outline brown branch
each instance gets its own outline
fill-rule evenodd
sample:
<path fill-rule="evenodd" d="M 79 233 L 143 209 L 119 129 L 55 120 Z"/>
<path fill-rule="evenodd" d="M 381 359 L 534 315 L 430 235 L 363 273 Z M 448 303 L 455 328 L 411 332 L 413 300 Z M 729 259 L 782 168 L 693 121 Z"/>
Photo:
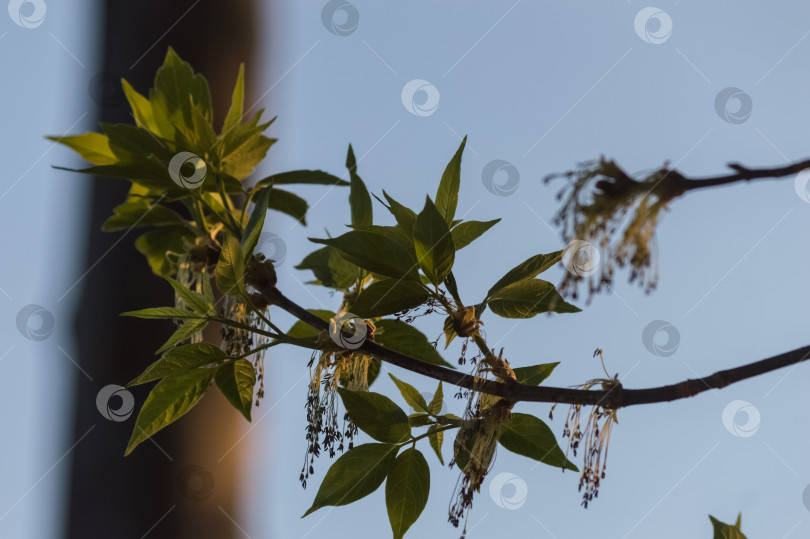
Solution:
<path fill-rule="evenodd" d="M 381 360 L 413 372 L 463 388 L 472 389 L 514 401 L 599 405 L 613 409 L 634 405 L 666 402 L 694 396 L 711 389 L 719 389 L 731 384 L 807 360 L 810 355 L 810 345 L 743 366 L 717 372 L 705 378 L 688 380 L 672 385 L 643 389 L 623 389 L 620 384 L 608 391 L 594 391 L 566 388 L 527 385 L 518 383 L 505 383 L 489 380 L 476 380 L 473 376 L 443 367 L 427 363 L 384 347 L 367 339 L 359 349 L 365 351 Z M 293 302 L 275 288 L 261 292 L 270 304 L 274 304 L 316 329 L 323 331 L 329 329 L 329 324 Z"/>
<path fill-rule="evenodd" d="M 737 173 L 728 175 L 703 178 L 690 178 L 682 177 L 683 182 L 682 184 L 686 190 L 692 190 L 701 188 L 718 186 L 741 181 L 749 181 L 754 179 L 775 178 L 779 178 L 799 173 L 803 170 L 810 168 L 810 159 L 801 161 L 783 167 L 756 169 L 751 169 L 735 163 L 727 165 Z"/>

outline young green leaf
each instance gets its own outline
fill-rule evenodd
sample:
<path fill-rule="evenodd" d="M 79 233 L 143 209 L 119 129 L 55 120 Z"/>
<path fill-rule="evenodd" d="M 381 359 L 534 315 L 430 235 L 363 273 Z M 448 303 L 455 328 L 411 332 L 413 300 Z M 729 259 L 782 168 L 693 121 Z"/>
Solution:
<path fill-rule="evenodd" d="M 417 279 L 416 260 L 413 254 L 391 239 L 373 232 L 358 230 L 352 230 L 336 238 L 318 239 L 310 238 L 310 241 L 334 247 L 342 253 L 345 259 L 368 271 L 381 275 L 398 279 L 404 277 L 410 279 Z"/>
<path fill-rule="evenodd" d="M 378 377 L 382 367 L 381 362 L 378 358 L 372 357 L 368 367 L 367 374 L 367 379 L 369 388 Z"/>
<path fill-rule="evenodd" d="M 430 476 L 428 464 L 421 452 L 414 448 L 409 448 L 399 454 L 391 467 L 386 483 L 386 505 L 394 539 L 401 539 L 405 533 L 418 518 L 427 504 L 430 487 Z"/>
<path fill-rule="evenodd" d="M 438 286 L 451 271 L 455 255 L 455 246 L 447 223 L 430 199 L 426 198 L 425 206 L 416 219 L 413 231 L 414 248 L 419 265 L 423 272 L 434 285 Z"/>
<path fill-rule="evenodd" d="M 206 268 L 201 274 L 201 278 L 203 291 L 203 295 L 208 302 L 212 304 L 214 303 L 214 296 L 211 284 L 211 279 L 210 270 Z"/>
<path fill-rule="evenodd" d="M 357 446 L 347 451 L 337 459 L 327 472 L 319 488 L 312 506 L 305 513 L 302 518 L 322 507 L 348 505 L 374 492 L 384 481 L 396 457 L 397 447 L 390 444 L 369 443 Z"/>
<path fill-rule="evenodd" d="M 288 191 L 274 188 L 270 191 L 268 203 L 269 208 L 286 214 L 292 217 L 304 225 L 306 225 L 306 215 L 308 208 L 308 203 L 304 199 L 293 193 Z"/>
<path fill-rule="evenodd" d="M 164 63 L 157 71 L 154 83 L 154 89 L 150 94 L 150 101 L 154 109 L 158 109 L 180 130 L 186 133 L 187 137 L 195 132 L 195 126 L 192 116 L 195 105 L 206 122 L 210 125 L 212 114 L 210 91 L 206 79 L 200 74 L 195 74 L 189 63 L 180 59 L 174 50 L 170 47 L 167 53 Z"/>
<path fill-rule="evenodd" d="M 364 183 L 358 175 L 356 171 L 357 167 L 352 147 L 349 145 L 346 162 L 346 166 L 349 170 L 351 184 L 349 198 L 351 213 L 351 221 L 353 225 L 371 225 L 373 221 L 372 205 L 369 193 Z"/>
<path fill-rule="evenodd" d="M 287 334 L 290 337 L 298 339 L 315 338 L 319 336 L 320 332 L 308 324 L 300 320 L 295 322 Z M 328 310 L 311 309 L 307 311 L 328 322 L 335 317 L 335 313 Z"/>
<path fill-rule="evenodd" d="M 337 389 L 348 414 L 357 427 L 376 440 L 386 443 L 401 443 L 411 436 L 411 430 L 406 413 L 386 396 L 371 392 L 352 391 L 344 388 Z"/>
<path fill-rule="evenodd" d="M 722 522 L 718 520 L 713 516 L 709 515 L 710 520 L 713 526 L 714 536 L 713 534 L 713 539 L 747 539 L 745 535 L 741 532 L 741 512 L 734 526 Z"/>
<path fill-rule="evenodd" d="M 443 325 L 443 332 L 446 340 L 445 351 L 449 346 L 449 345 L 454 339 L 457 335 L 454 325 L 453 318 L 449 316 L 445 318 Z"/>
<path fill-rule="evenodd" d="M 270 199 L 272 188 L 266 188 L 261 190 L 255 200 L 254 207 L 249 220 L 242 235 L 241 242 L 243 256 L 246 260 L 252 255 L 262 231 Z"/>
<path fill-rule="evenodd" d="M 244 279 L 245 265 L 242 248 L 238 239 L 230 234 L 226 234 L 223 243 L 221 254 L 215 270 L 215 277 L 218 289 L 221 293 L 231 295 L 246 294 Z"/>
<path fill-rule="evenodd" d="M 428 405 L 428 410 L 431 414 L 435 415 L 440 413 L 443 405 L 443 392 L 442 383 L 440 380 L 438 386 L 431 401 Z"/>
<path fill-rule="evenodd" d="M 539 385 L 549 376 L 559 363 L 560 362 L 555 362 L 551 363 L 541 364 L 532 366 L 513 368 L 517 381 L 527 385 Z"/>
<path fill-rule="evenodd" d="M 175 345 L 181 343 L 190 338 L 197 333 L 201 332 L 205 328 L 209 321 L 206 319 L 191 319 L 186 322 L 176 330 L 161 348 L 157 350 L 157 353 L 161 353 Z"/>
<path fill-rule="evenodd" d="M 536 417 L 520 413 L 512 413 L 512 418 L 498 441 L 508 450 L 551 466 L 578 471 L 577 467 L 568 460 L 560 448 L 552 431 L 543 421 Z"/>
<path fill-rule="evenodd" d="M 462 155 L 466 142 L 466 135 L 460 146 L 455 154 L 448 164 L 442 176 L 436 197 L 436 209 L 449 226 L 453 221 L 458 201 L 458 194 L 460 186 L 460 174 Z"/>
<path fill-rule="evenodd" d="M 429 425 L 434 423 L 429 414 L 423 413 L 419 414 L 412 414 L 408 416 L 408 420 L 411 427 L 421 427 Z"/>
<path fill-rule="evenodd" d="M 120 314 L 123 316 L 127 316 L 136 318 L 151 319 L 198 319 L 202 318 L 201 315 L 188 310 L 171 307 L 156 307 L 154 308 L 150 308 L 125 312 Z"/>
<path fill-rule="evenodd" d="M 428 412 L 428 406 L 424 398 L 414 387 L 407 383 L 398 379 L 392 374 L 389 373 L 390 378 L 392 379 L 407 403 L 417 412 Z"/>
<path fill-rule="evenodd" d="M 405 280 L 385 279 L 374 282 L 362 291 L 360 295 L 351 307 L 351 311 L 357 315 L 365 318 L 380 317 L 415 308 L 424 303 L 428 299 L 429 294 L 422 285 L 415 281 Z"/>
<path fill-rule="evenodd" d="M 500 221 L 501 218 L 485 222 L 477 221 L 465 221 L 452 228 L 451 233 L 456 250 L 460 250 L 468 245 Z"/>
<path fill-rule="evenodd" d="M 147 198 L 130 199 L 114 208 L 114 214 L 105 221 L 102 226 L 102 231 L 112 231 L 152 226 L 183 225 L 183 219 L 178 213 Z"/>
<path fill-rule="evenodd" d="M 231 103 L 222 127 L 222 133 L 221 137 L 238 127 L 241 123 L 243 114 L 244 100 L 244 64 L 240 64 L 237 80 L 233 90 Z"/>
<path fill-rule="evenodd" d="M 378 343 L 385 347 L 428 363 L 453 368 L 453 366 L 445 361 L 428 340 L 426 336 L 411 325 L 398 320 L 384 319 L 376 322 L 376 329 L 375 338 Z"/>
<path fill-rule="evenodd" d="M 244 358 L 221 365 L 217 370 L 214 378 L 217 387 L 226 398 L 247 420 L 251 422 L 251 413 L 253 402 L 254 387 L 256 380 L 255 370 L 251 362 Z"/>
<path fill-rule="evenodd" d="M 541 254 L 531 257 L 522 263 L 512 269 L 490 288 L 487 297 L 491 297 L 496 292 L 512 284 L 522 280 L 531 279 L 548 269 L 561 260 L 562 254 L 562 250 L 547 254 Z"/>
<path fill-rule="evenodd" d="M 441 451 L 442 446 L 443 442 L 444 432 L 443 430 L 438 430 L 439 427 L 437 425 L 433 425 L 428 428 L 428 436 L 429 444 L 436 454 L 441 464 L 444 465 L 443 457 Z"/>
<path fill-rule="evenodd" d="M 346 260 L 336 248 L 327 246 L 319 249 L 307 255 L 295 269 L 303 270 L 310 269 L 317 280 L 313 283 L 330 288 L 344 290 L 350 287 L 358 278 L 360 270 L 357 266 Z"/>
<path fill-rule="evenodd" d="M 118 162 L 118 158 L 115 156 L 110 148 L 108 137 L 99 133 L 92 132 L 81 135 L 61 136 L 46 136 L 48 140 L 60 143 L 70 148 L 80 155 L 85 160 L 96 165 L 110 165 Z"/>
<path fill-rule="evenodd" d="M 327 185 L 350 186 L 349 182 L 320 170 L 296 170 L 282 173 L 278 173 L 264 178 L 258 182 L 254 188 L 258 187 L 294 184 Z"/>
<path fill-rule="evenodd" d="M 575 306 L 564 301 L 553 285 L 549 282 L 538 279 L 519 281 L 498 290 L 490 297 L 488 305 L 495 314 L 507 318 L 530 318 L 540 313 L 550 312 L 563 313 L 573 313 L 582 311 Z"/>
<path fill-rule="evenodd" d="M 397 226 L 402 229 L 411 239 L 416 218 L 416 213 L 412 210 L 404 206 L 392 198 L 383 190 L 383 194 L 389 204 L 386 207 L 393 216 L 397 222 Z"/>
<path fill-rule="evenodd" d="M 154 110 L 150 101 L 145 97 L 136 91 L 126 80 L 122 79 L 121 81 L 124 93 L 132 111 L 132 115 L 135 120 L 137 126 L 142 127 L 163 138 L 169 140 L 173 140 L 175 130 L 171 125 L 167 118 L 157 115 Z"/>
<path fill-rule="evenodd" d="M 167 276 L 165 278 L 172 287 L 179 298 L 191 309 L 201 315 L 207 315 L 213 307 L 203 295 L 193 291 L 178 282 L 174 279 Z"/>
<path fill-rule="evenodd" d="M 144 403 L 136 420 L 134 430 L 127 446 L 125 456 L 131 453 L 134 448 L 160 430 L 178 419 L 194 406 L 206 391 L 214 375 L 214 369 L 201 368 L 192 370 L 178 375 L 166 377 L 155 386 Z"/>
<path fill-rule="evenodd" d="M 194 343 L 186 345 L 179 346 L 167 351 L 160 359 L 154 362 L 143 371 L 144 372 L 126 385 L 130 386 L 138 385 L 168 376 L 176 375 L 189 370 L 221 361 L 228 357 L 226 353 L 215 345 L 207 343 Z"/>
<path fill-rule="evenodd" d="M 167 276 L 175 274 L 177 270 L 176 263 L 166 256 L 168 252 L 182 252 L 185 248 L 185 242 L 193 242 L 194 235 L 184 227 L 174 226 L 169 226 L 148 231 L 137 238 L 135 242 L 135 248 L 145 256 L 153 272 L 161 276 Z"/>
<path fill-rule="evenodd" d="M 224 156 L 221 161 L 221 171 L 239 180 L 243 179 L 251 174 L 257 164 L 263 160 L 268 150 L 277 141 L 260 134 L 273 122 L 268 122 L 250 128 L 250 124 L 242 126 L 232 132 L 237 134 L 225 138 L 222 144 L 227 148 L 223 150 Z M 236 140 L 241 140 L 245 138 L 244 142 L 236 146 L 237 142 L 230 142 L 233 149 L 227 146 L 229 141 Z M 247 137 L 243 137 L 247 134 L 251 135 Z"/>

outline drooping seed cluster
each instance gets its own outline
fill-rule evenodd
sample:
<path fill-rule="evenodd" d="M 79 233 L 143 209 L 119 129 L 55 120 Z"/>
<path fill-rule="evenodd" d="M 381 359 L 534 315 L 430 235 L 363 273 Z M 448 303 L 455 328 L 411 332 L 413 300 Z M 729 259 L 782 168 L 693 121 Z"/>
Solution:
<path fill-rule="evenodd" d="M 254 331 L 227 325 L 223 325 L 219 331 L 222 338 L 222 348 L 230 357 L 243 357 L 253 364 L 256 375 L 256 405 L 258 406 L 264 395 L 263 381 L 264 377 L 264 359 L 266 349 L 247 355 L 251 351 L 267 343 L 270 338 Z M 231 296 L 225 296 L 222 300 L 222 316 L 248 327 L 264 330 L 266 326 L 264 320 L 241 300 Z"/>
<path fill-rule="evenodd" d="M 584 447 L 583 464 L 579 485 L 580 492 L 585 488 L 582 505 L 586 508 L 591 501 L 597 497 L 601 481 L 605 476 L 606 465 L 608 450 L 613 424 L 618 423 L 616 410 L 598 404 L 592 407 L 583 431 L 581 417 L 582 405 L 576 404 L 570 406 L 566 419 L 563 436 L 569 439 L 566 455 L 572 450 L 575 457 L 581 443 Z M 613 390 L 621 387 L 618 374 L 612 377 L 608 374 L 605 364 L 602 349 L 595 349 L 594 358 L 598 355 L 607 378 L 600 378 L 592 379 L 575 387 L 587 390 L 597 386 L 609 393 Z M 556 404 L 549 414 L 550 419 Z"/>
<path fill-rule="evenodd" d="M 373 357 L 365 354 L 335 348 L 331 343 L 330 337 L 324 333 L 319 339 L 322 349 L 314 352 L 309 363 L 311 377 L 307 395 L 306 410 L 307 421 L 306 430 L 307 447 L 304 464 L 299 479 L 305 489 L 308 477 L 314 473 L 314 462 L 322 450 L 327 452 L 331 459 L 339 451 L 353 448 L 353 440 L 358 430 L 347 414 L 343 414 L 342 423 L 338 422 L 338 397 L 337 388 L 341 386 L 354 391 L 367 391 L 369 370 Z"/>
<path fill-rule="evenodd" d="M 449 510 L 448 521 L 457 528 L 464 519 L 462 539 L 466 536 L 467 517 L 472 506 L 475 493 L 480 492 L 480 488 L 493 463 L 499 439 L 511 419 L 511 410 L 515 403 L 499 397 L 471 390 L 464 416 L 464 422 L 457 435 L 454 445 L 454 457 L 449 466 L 458 465 L 461 473 L 456 485 Z M 486 360 L 476 363 L 474 374 L 476 382 L 481 382 L 493 371 Z"/>
<path fill-rule="evenodd" d="M 572 405 L 569 410 L 564 429 L 563 436 L 569 438 L 568 448 L 576 455 L 581 443 L 584 451 L 582 469 L 578 490 L 582 492 L 584 488 L 582 505 L 587 508 L 589 503 L 598 496 L 601 480 L 605 478 L 605 474 L 608 449 L 612 428 L 617 418 L 615 410 L 606 409 L 595 405 L 588 414 L 588 418 L 583 431 L 581 419 L 581 405 Z"/>
<path fill-rule="evenodd" d="M 654 237 L 660 215 L 670 202 L 684 192 L 683 177 L 665 165 L 637 180 L 630 177 L 612 161 L 603 159 L 582 163 L 577 170 L 546 177 L 547 182 L 560 176 L 570 181 L 557 195 L 558 200 L 565 199 L 553 222 L 562 228 L 563 237 L 568 241 L 577 239 L 593 243 L 599 250 L 599 270 L 588 276 L 589 296 L 611 286 L 615 267 L 630 266 L 630 283 L 636 280 L 648 292 L 655 288 L 658 277 L 657 263 L 654 254 Z M 560 293 L 571 292 L 573 299 L 577 297 L 577 286 L 582 278 L 569 271 L 560 287 Z"/>

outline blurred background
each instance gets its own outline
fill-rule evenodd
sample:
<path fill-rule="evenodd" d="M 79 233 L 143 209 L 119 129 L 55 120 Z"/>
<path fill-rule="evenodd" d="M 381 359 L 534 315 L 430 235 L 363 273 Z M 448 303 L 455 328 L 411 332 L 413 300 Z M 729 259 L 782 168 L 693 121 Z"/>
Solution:
<path fill-rule="evenodd" d="M 266 397 L 249 425 L 214 392 L 185 417 L 125 459 L 122 454 L 135 417 L 107 419 L 96 397 L 108 384 L 123 384 L 151 362 L 169 327 L 116 316 L 121 311 L 166 304 L 172 293 L 133 248 L 134 234 L 101 234 L 100 225 L 126 194 L 126 182 L 85 177 L 50 168 L 81 165 L 77 157 L 42 137 L 98 130 L 98 122 L 132 122 L 119 82 L 123 76 L 144 94 L 170 45 L 210 80 L 219 126 L 241 61 L 246 63 L 248 103 L 278 117 L 269 134 L 280 139 L 254 176 L 306 167 L 343 175 L 346 147 L 353 143 L 361 176 L 374 194 L 384 190 L 406 205 L 419 208 L 466 134 L 459 216 L 503 221 L 457 257 L 455 272 L 462 295 L 474 300 L 507 270 L 532 255 L 565 247 L 552 223 L 561 183 L 543 184 L 542 177 L 605 154 L 631 173 L 646 172 L 668 161 L 689 176 L 724 174 L 726 162 L 772 167 L 809 157 L 810 5 L 800 2 L 623 2 L 386 3 L 342 0 L 294 2 L 132 1 L 11 1 L 0 19 L 0 157 L 0 216 L 6 245 L 0 272 L 0 538 L 386 537 L 390 532 L 381 491 L 345 508 L 325 508 L 301 520 L 329 463 L 322 459 L 306 492 L 297 481 L 303 459 L 307 352 L 276 348 L 267 357 Z M 810 225 L 808 182 L 786 178 L 695 193 L 673 203 L 658 230 L 660 284 L 651 296 L 619 277 L 612 293 L 598 296 L 580 313 L 519 321 L 485 317 L 487 337 L 516 366 L 562 361 L 547 383 L 566 387 L 601 375 L 592 350 L 603 348 L 608 369 L 632 388 L 674 383 L 804 346 L 810 342 L 808 258 L 800 243 Z M 708 514 L 730 523 L 741 513 L 748 539 L 810 537 L 810 465 L 806 456 L 809 365 L 798 365 L 690 399 L 619 411 L 600 497 L 586 510 L 579 505 L 578 477 L 502 451 L 469 516 L 468 538 L 495 536 L 646 538 L 711 537 Z M 298 188 L 311 205 L 308 228 L 272 212 L 260 243 L 279 263 L 280 288 L 308 308 L 336 309 L 340 299 L 304 283 L 311 276 L 293 268 L 313 248 L 306 237 L 341 233 L 349 218 L 346 189 Z M 409 536 L 457 537 L 445 518 L 458 471 L 440 468 L 434 455 L 425 453 L 432 467 L 430 503 Z M 436 384 L 392 367 L 387 370 L 429 393 Z M 422 318 L 416 323 L 432 340 L 441 334 L 441 319 Z M 516 410 L 547 418 L 549 405 L 520 404 Z M 374 387 L 403 403 L 386 375 Z M 549 425 L 560 436 L 566 411 L 559 407 Z M 559 266 L 545 275 L 557 283 L 565 270 Z M 449 410 L 460 414 L 464 403 L 450 398 Z M 444 353 L 449 362 L 458 357 L 457 343 Z M 377 218 L 388 224 L 387 212 L 378 204 Z M 272 313 L 283 328 L 293 321 Z M 132 391 L 139 407 L 147 393 Z"/>

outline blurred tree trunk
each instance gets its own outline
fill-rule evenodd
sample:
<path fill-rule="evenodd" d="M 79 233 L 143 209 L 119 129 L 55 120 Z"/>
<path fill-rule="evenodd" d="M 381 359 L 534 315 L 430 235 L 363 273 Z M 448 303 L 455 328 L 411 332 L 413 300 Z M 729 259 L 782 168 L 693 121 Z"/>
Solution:
<path fill-rule="evenodd" d="M 210 391 L 188 415 L 125 458 L 123 454 L 136 415 L 121 423 L 105 420 L 96 409 L 96 393 L 107 384 L 124 385 L 154 359 L 154 352 L 170 334 L 171 326 L 118 317 L 121 311 L 170 304 L 173 297 L 169 287 L 151 273 L 143 257 L 132 248 L 139 231 L 132 231 L 115 247 L 120 234 L 101 233 L 100 226 L 127 194 L 128 184 L 115 179 L 94 178 L 87 222 L 86 268 L 95 265 L 85 279 L 75 325 L 80 362 L 95 381 L 76 376 L 73 441 L 94 427 L 72 453 L 65 532 L 67 539 L 89 539 L 98 537 L 168 539 L 230 538 L 243 536 L 231 519 L 238 522 L 237 491 L 241 472 L 238 441 L 246 428 L 245 422 L 216 391 Z M 257 6 L 250 0 L 219 2 L 208 0 L 175 2 L 118 0 L 100 3 L 102 71 L 89 80 L 89 92 L 99 106 L 100 121 L 133 123 L 118 80 L 124 77 L 140 92 L 146 94 L 169 45 L 209 79 L 214 100 L 215 126 L 220 126 L 228 106 L 240 62 L 245 62 L 249 74 L 259 71 L 252 68 Z M 139 407 L 149 388 L 132 390 Z"/>

